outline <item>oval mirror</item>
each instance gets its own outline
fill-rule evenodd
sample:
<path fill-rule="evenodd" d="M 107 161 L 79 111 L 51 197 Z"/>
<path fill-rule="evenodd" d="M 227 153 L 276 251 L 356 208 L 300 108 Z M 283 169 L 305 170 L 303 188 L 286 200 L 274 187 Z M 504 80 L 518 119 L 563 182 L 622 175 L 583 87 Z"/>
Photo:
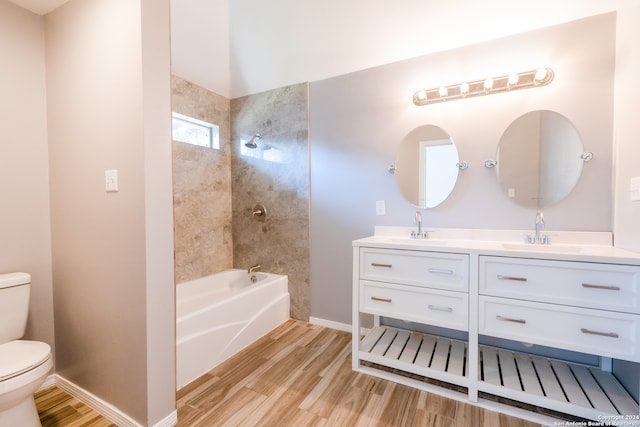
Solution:
<path fill-rule="evenodd" d="M 400 145 L 395 160 L 395 177 L 398 188 L 407 201 L 419 208 L 431 208 L 440 204 L 449 196 L 455 185 L 458 174 L 458 154 L 455 144 L 449 134 L 437 126 L 433 125 L 424 125 L 415 129 L 405 136 Z"/>
<path fill-rule="evenodd" d="M 519 117 L 506 129 L 499 142 L 497 153 L 497 174 L 500 185 L 505 194 L 517 203 L 525 207 L 542 208 L 558 203 L 570 193 L 579 180 L 584 162 L 581 157 L 583 153 L 583 147 L 580 136 L 574 126 L 565 116 L 552 111 L 540 110 L 527 113 Z"/>

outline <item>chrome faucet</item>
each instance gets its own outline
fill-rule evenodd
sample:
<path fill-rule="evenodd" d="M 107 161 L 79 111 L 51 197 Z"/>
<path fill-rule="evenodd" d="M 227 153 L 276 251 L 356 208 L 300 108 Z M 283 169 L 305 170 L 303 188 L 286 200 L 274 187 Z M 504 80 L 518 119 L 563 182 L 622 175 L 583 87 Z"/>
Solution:
<path fill-rule="evenodd" d="M 549 235 L 541 235 L 541 231 L 544 229 L 545 223 L 544 215 L 541 211 L 537 211 L 535 219 L 535 232 L 534 236 L 528 236 L 528 243 L 535 244 L 549 244 Z"/>
<path fill-rule="evenodd" d="M 421 213 L 418 211 L 416 211 L 415 216 L 415 222 L 419 230 L 415 231 L 411 231 L 411 238 L 416 239 L 427 239 L 428 237 L 428 232 L 426 231 L 422 231 L 422 226 L 421 221 L 422 223 Z"/>
<path fill-rule="evenodd" d="M 252 274 L 253 272 L 258 271 L 261 267 L 261 265 L 257 264 L 253 266 L 251 266 L 248 270 L 248 274 Z"/>

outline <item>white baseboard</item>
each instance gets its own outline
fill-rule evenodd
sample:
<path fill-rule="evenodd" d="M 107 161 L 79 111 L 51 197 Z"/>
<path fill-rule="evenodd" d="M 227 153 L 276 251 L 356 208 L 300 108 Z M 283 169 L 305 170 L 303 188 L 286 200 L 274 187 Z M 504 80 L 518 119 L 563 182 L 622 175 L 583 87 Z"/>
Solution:
<path fill-rule="evenodd" d="M 325 327 L 342 331 L 347 332 L 351 332 L 351 325 L 349 324 L 342 323 L 324 319 L 313 317 L 309 317 L 309 323 L 316 325 Z"/>
<path fill-rule="evenodd" d="M 142 425 L 114 406 L 57 374 L 54 374 L 49 376 L 41 388 L 50 387 L 55 385 L 70 395 L 77 399 L 120 427 L 143 427 Z M 153 425 L 153 427 L 171 427 L 177 424 L 177 411 L 175 410 L 162 420 Z"/>
<path fill-rule="evenodd" d="M 309 317 L 309 323 L 329 328 L 346 332 L 351 333 L 352 331 L 352 326 L 353 325 L 314 317 L 313 317 Z M 360 328 L 361 335 L 365 335 L 369 333 L 371 329 L 365 328 Z"/>
<path fill-rule="evenodd" d="M 177 410 L 175 410 L 162 420 L 155 424 L 154 427 L 172 427 L 176 425 L 178 420 L 177 419 Z"/>

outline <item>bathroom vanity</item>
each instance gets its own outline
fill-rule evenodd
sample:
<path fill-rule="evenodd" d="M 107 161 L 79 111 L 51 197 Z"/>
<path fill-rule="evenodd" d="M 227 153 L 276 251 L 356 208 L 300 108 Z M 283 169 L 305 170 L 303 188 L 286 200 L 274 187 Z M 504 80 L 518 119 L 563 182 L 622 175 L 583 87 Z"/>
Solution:
<path fill-rule="evenodd" d="M 611 372 L 616 360 L 640 363 L 640 255 L 611 247 L 611 233 L 550 232 L 550 245 L 526 244 L 527 231 L 506 231 L 442 229 L 430 230 L 428 239 L 410 239 L 411 228 L 377 227 L 374 236 L 353 241 L 353 369 L 446 396 L 509 412 L 510 407 L 494 402 L 495 396 L 613 425 L 640 425 L 639 396 L 631 396 Z M 559 354 L 584 354 L 599 362 L 597 366 L 544 355 L 545 350 L 559 350 Z M 362 314 L 373 315 L 373 329 L 361 330 Z"/>

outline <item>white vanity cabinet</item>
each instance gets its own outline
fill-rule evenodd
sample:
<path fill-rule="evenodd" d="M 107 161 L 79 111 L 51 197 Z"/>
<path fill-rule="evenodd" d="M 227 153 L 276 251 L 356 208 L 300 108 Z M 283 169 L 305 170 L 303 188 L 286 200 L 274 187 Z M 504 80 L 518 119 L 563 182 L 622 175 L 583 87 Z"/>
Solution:
<path fill-rule="evenodd" d="M 560 261 L 539 259 L 528 259 L 509 257 L 480 256 L 480 294 L 508 298 L 590 308 L 620 312 L 640 314 L 640 266 L 623 265 L 604 263 Z"/>
<path fill-rule="evenodd" d="M 387 317 L 468 332 L 469 315 L 469 254 L 369 248 L 360 248 L 357 254 L 358 264 L 355 268 L 354 297 L 357 301 L 354 308 L 358 312 Z M 466 358 L 467 347 L 464 341 L 439 338 L 383 326 L 376 321 L 376 326 L 367 337 L 354 347 L 354 368 L 359 367 L 359 360 L 367 361 L 464 386 L 468 385 Z"/>
<path fill-rule="evenodd" d="M 611 373 L 610 358 L 640 363 L 640 266 L 603 263 L 487 256 L 479 255 L 479 334 L 601 356 L 601 367 L 591 367 L 542 358 L 519 353 L 500 352 L 488 347 L 480 346 L 482 364 L 490 367 L 487 374 L 483 369 L 479 390 L 507 397 L 518 395 L 517 399 L 602 422 L 602 415 L 620 416 L 638 413 L 638 405 L 626 392 Z M 519 379 L 514 385 L 503 380 L 505 376 Z M 499 364 L 501 369 L 502 382 L 493 371 Z"/>
<path fill-rule="evenodd" d="M 555 253 L 547 248 L 513 252 L 493 243 L 461 242 L 403 242 L 376 237 L 354 241 L 353 296 L 353 369 L 455 398 L 466 400 L 522 416 L 521 409 L 508 408 L 485 398 L 485 393 L 601 422 L 624 425 L 640 425 L 639 396 L 630 396 L 611 371 L 616 360 L 640 363 L 640 256 L 610 249 L 598 254 L 583 255 Z M 533 345 L 599 356 L 600 367 L 540 356 L 540 352 L 514 351 L 507 348 L 528 348 Z M 409 322 L 454 330 L 446 337 L 415 332 Z M 380 324 L 380 316 L 406 321 L 406 329 Z M 364 333 L 361 329 L 361 314 L 374 315 L 374 327 Z M 485 345 L 486 337 L 506 343 L 503 348 Z M 444 381 L 455 386 L 438 386 L 428 379 Z M 428 378 L 423 381 L 396 371 Z M 541 421 L 532 414 L 530 419 Z"/>
<path fill-rule="evenodd" d="M 640 298 L 639 291 L 640 267 L 626 265 L 480 256 L 479 308 L 479 333 L 486 335 L 521 341 L 607 357 L 640 362 Z"/>

